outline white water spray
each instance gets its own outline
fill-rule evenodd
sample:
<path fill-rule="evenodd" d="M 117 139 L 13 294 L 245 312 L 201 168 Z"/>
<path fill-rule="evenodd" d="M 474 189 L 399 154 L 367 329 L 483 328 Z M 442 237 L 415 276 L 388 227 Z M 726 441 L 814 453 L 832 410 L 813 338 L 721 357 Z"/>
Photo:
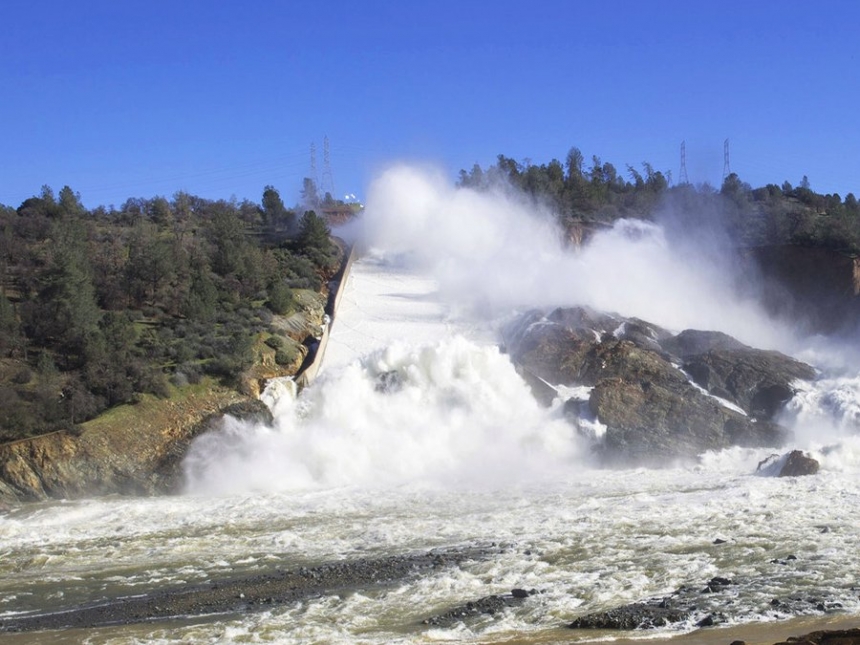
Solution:
<path fill-rule="evenodd" d="M 377 487 L 419 482 L 432 486 L 475 489 L 562 476 L 569 468 L 584 466 L 587 445 L 560 416 L 560 411 L 541 409 L 507 358 L 494 347 L 480 347 L 458 336 L 437 344 L 416 347 L 395 343 L 341 369 L 322 376 L 296 400 L 280 401 L 274 429 L 228 420 L 220 430 L 204 435 L 193 444 L 185 463 L 189 492 L 223 492 L 242 490 L 282 490 L 348 486 Z"/>
<path fill-rule="evenodd" d="M 767 348 L 788 346 L 792 334 L 768 317 L 755 301 L 740 298 L 735 287 L 739 279 L 731 262 L 717 263 L 718 254 L 703 251 L 712 240 L 686 240 L 672 246 L 659 225 L 639 220 L 622 220 L 594 237 L 578 252 L 564 247 L 561 233 L 552 214 L 513 196 L 509 190 L 481 191 L 453 187 L 439 174 L 399 165 L 384 173 L 371 187 L 365 218 L 369 243 L 387 253 L 401 254 L 435 274 L 447 299 L 492 306 L 494 311 L 505 311 L 513 307 L 583 305 L 627 316 L 636 316 L 677 331 L 689 328 L 724 331 L 751 345 Z"/>
<path fill-rule="evenodd" d="M 494 347 L 474 344 L 456 335 L 473 333 L 475 326 L 489 327 L 486 315 L 507 315 L 514 307 L 580 304 L 642 318 L 677 331 L 686 328 L 724 331 L 759 347 L 787 345 L 791 335 L 763 314 L 755 303 L 738 299 L 730 269 L 715 263 L 713 252 L 697 255 L 689 240 L 674 246 L 659 225 L 642 221 L 622 221 L 595 236 L 582 250 L 566 249 L 552 217 L 504 191 L 486 192 L 455 188 L 435 173 L 399 165 L 384 173 L 371 187 L 364 222 L 365 243 L 374 248 L 374 257 L 361 279 L 374 287 L 369 297 L 342 305 L 331 338 L 347 337 L 346 346 L 331 351 L 336 363 L 297 401 L 283 396 L 275 406 L 276 421 L 274 429 L 228 421 L 222 429 L 196 440 L 185 463 L 189 491 L 284 490 L 349 486 L 392 486 L 410 482 L 459 487 L 496 485 L 559 476 L 589 463 L 588 443 L 555 410 L 540 409 L 508 360 Z M 792 425 L 810 427 L 809 419 L 796 413 Z M 604 428 L 579 428 L 581 432 L 599 437 Z M 815 447 L 801 431 L 798 447 Z"/>

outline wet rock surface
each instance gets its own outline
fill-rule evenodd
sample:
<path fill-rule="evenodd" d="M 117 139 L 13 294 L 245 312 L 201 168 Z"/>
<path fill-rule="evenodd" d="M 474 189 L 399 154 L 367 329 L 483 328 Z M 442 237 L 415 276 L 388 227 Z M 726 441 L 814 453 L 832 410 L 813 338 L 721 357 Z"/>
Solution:
<path fill-rule="evenodd" d="M 740 585 L 758 585 L 763 581 L 749 580 L 735 580 L 716 575 L 703 585 L 684 586 L 668 596 L 643 600 L 602 611 L 589 613 L 579 617 L 568 624 L 568 628 L 588 630 L 643 630 L 680 625 L 693 626 L 701 628 L 719 625 L 743 615 L 747 611 L 736 604 L 737 591 Z M 822 594 L 771 599 L 767 612 L 772 614 L 774 618 L 783 619 L 798 616 L 821 614 L 835 614 L 843 611 L 843 604 L 837 600 Z M 783 559 L 771 560 L 771 564 L 788 567 L 799 560 L 796 556 L 790 555 Z"/>
<path fill-rule="evenodd" d="M 784 463 L 779 473 L 779 477 L 791 477 L 811 475 L 818 472 L 820 465 L 817 460 L 799 450 L 793 450 L 788 454 Z"/>
<path fill-rule="evenodd" d="M 508 608 L 521 606 L 529 596 L 537 594 L 536 590 L 513 589 L 510 593 L 487 596 L 453 608 L 446 612 L 433 616 L 422 621 L 423 625 L 446 628 L 463 621 L 482 616 L 492 616 Z"/>
<path fill-rule="evenodd" d="M 688 608 L 670 606 L 665 603 L 635 603 L 601 612 L 590 614 L 576 619 L 568 625 L 572 629 L 602 629 L 625 630 L 648 629 L 663 627 L 686 620 L 690 613 Z"/>
<path fill-rule="evenodd" d="M 798 450 L 793 450 L 782 455 L 777 454 L 773 454 L 759 463 L 757 467 L 757 473 L 767 476 L 790 477 L 796 477 L 816 474 L 820 468 L 819 462 L 808 454 Z"/>
<path fill-rule="evenodd" d="M 606 426 L 605 438 L 594 447 L 608 464 L 665 464 L 674 459 L 691 459 L 706 451 L 735 446 L 759 447 L 784 445 L 790 434 L 773 420 L 794 393 L 794 381 L 815 378 L 814 368 L 777 352 L 754 349 L 721 332 L 686 330 L 676 335 L 645 321 L 596 312 L 582 306 L 551 311 L 531 310 L 504 329 L 505 345 L 514 363 L 544 403 L 554 396 L 553 385 L 592 387 L 589 400 L 565 407 L 575 422 L 577 418 L 593 419 Z"/>
<path fill-rule="evenodd" d="M 322 596 L 384 586 L 403 580 L 429 574 L 436 570 L 459 565 L 466 561 L 483 559 L 500 550 L 496 547 L 466 547 L 434 550 L 424 553 L 369 559 L 352 560 L 240 578 L 213 581 L 208 584 L 178 590 L 107 599 L 92 605 L 59 609 L 55 612 L 13 617 L 0 621 L 0 633 L 125 624 L 195 615 L 243 613 Z"/>

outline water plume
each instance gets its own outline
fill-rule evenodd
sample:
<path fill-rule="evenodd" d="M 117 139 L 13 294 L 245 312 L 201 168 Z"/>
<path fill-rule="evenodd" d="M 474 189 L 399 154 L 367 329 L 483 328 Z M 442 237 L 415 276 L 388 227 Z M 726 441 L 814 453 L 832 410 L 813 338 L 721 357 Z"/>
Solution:
<path fill-rule="evenodd" d="M 249 490 L 294 490 L 345 486 L 386 487 L 412 482 L 435 486 L 474 489 L 561 476 L 569 469 L 587 463 L 587 444 L 577 439 L 573 428 L 561 418 L 561 410 L 540 408 L 510 362 L 494 347 L 480 347 L 458 336 L 441 343 L 416 347 L 395 343 L 345 367 L 324 374 L 296 400 L 286 396 L 275 404 L 275 428 L 226 419 L 222 428 L 196 439 L 184 463 L 188 492 L 225 493 Z"/>
<path fill-rule="evenodd" d="M 621 220 L 594 235 L 580 250 L 569 249 L 563 242 L 563 235 L 553 214 L 503 187 L 484 191 L 456 187 L 439 172 L 403 165 L 389 168 L 373 183 L 369 191 L 365 219 L 368 243 L 390 253 L 396 253 L 434 272 L 446 297 L 491 306 L 494 312 L 515 307 L 581 305 L 629 316 L 636 316 L 678 331 L 687 328 L 724 331 L 752 345 L 769 348 L 788 345 L 791 336 L 788 330 L 774 322 L 750 296 L 744 297 L 736 289 L 737 282 L 749 282 L 749 277 L 738 276 L 729 255 L 712 251 L 719 237 L 713 230 L 699 240 L 689 234 L 669 235 L 679 230 L 640 220 Z"/>

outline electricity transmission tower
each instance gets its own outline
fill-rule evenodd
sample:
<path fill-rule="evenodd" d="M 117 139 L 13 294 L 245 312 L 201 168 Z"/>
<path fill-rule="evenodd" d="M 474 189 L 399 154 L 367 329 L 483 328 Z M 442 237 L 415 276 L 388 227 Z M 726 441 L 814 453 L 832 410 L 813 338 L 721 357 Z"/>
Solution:
<path fill-rule="evenodd" d="M 334 196 L 335 194 L 335 189 L 330 160 L 330 153 L 329 140 L 327 136 L 324 137 L 323 160 L 323 167 L 322 182 L 320 186 L 320 190 L 323 194 L 328 193 Z"/>
<path fill-rule="evenodd" d="M 724 140 L 724 158 L 723 181 L 731 174 L 729 152 L 729 139 Z"/>
<path fill-rule="evenodd" d="M 316 162 L 316 147 L 315 142 L 311 142 L 310 147 L 310 178 L 314 183 L 315 187 L 319 185 Z"/>
<path fill-rule="evenodd" d="M 680 149 L 680 168 L 679 185 L 685 185 L 689 183 L 687 172 L 686 163 L 686 152 L 685 141 L 682 141 Z"/>

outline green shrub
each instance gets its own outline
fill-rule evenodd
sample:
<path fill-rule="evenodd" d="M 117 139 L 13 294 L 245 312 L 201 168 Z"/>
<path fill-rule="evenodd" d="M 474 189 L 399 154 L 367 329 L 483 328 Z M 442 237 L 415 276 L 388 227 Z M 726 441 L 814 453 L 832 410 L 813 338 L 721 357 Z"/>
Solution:
<path fill-rule="evenodd" d="M 30 369 L 25 367 L 20 370 L 16 372 L 12 378 L 12 383 L 19 385 L 24 385 L 30 383 L 33 377 L 33 375 Z"/>
<path fill-rule="evenodd" d="M 284 346 L 285 342 L 283 338 L 279 336 L 270 336 L 264 341 L 267 346 L 273 349 L 279 349 Z"/>
<path fill-rule="evenodd" d="M 283 366 L 290 365 L 294 363 L 297 357 L 297 353 L 295 347 L 285 347 L 276 350 L 275 359 L 276 363 Z"/>
<path fill-rule="evenodd" d="M 293 295 L 291 291 L 284 282 L 278 280 L 269 290 L 269 298 L 267 302 L 269 309 L 276 314 L 282 315 L 287 313 L 293 307 Z"/>

